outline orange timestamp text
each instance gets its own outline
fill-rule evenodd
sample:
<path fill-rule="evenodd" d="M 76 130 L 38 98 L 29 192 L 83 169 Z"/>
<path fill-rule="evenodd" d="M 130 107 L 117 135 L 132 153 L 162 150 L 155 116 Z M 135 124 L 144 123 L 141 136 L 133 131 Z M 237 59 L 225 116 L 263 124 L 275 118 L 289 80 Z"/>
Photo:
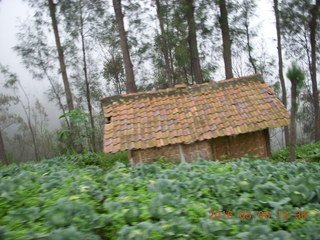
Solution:
<path fill-rule="evenodd" d="M 254 219 L 268 219 L 272 218 L 285 219 L 307 219 L 307 211 L 279 211 L 275 212 L 265 211 L 240 211 L 236 213 L 232 211 L 209 211 L 210 217 L 209 215 L 209 219 L 218 219 L 222 218 L 227 219 L 235 219 L 233 218 L 242 219 L 249 219 L 247 220 Z"/>

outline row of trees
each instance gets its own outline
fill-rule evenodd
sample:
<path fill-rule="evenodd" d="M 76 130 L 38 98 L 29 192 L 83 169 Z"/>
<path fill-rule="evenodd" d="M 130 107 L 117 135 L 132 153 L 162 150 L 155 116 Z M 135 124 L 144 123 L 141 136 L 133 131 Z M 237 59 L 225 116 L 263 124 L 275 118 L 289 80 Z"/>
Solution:
<path fill-rule="evenodd" d="M 110 95 L 171 87 L 178 83 L 196 84 L 219 79 L 219 72 L 224 69 L 225 78 L 229 78 L 256 73 L 263 73 L 266 80 L 275 79 L 275 88 L 279 88 L 279 96 L 286 107 L 288 98 L 286 82 L 283 73 L 286 66 L 285 58 L 296 60 L 306 72 L 307 79 L 299 99 L 300 105 L 298 117 L 310 139 L 320 140 L 320 126 L 319 95 L 317 87 L 317 65 L 319 61 L 319 39 L 320 33 L 318 25 L 320 1 L 274 0 L 273 5 L 277 41 L 278 65 L 274 65 L 275 59 L 263 47 L 263 40 L 258 38 L 259 29 L 256 24 L 258 13 L 257 2 L 253 0 L 221 0 L 217 1 L 199 0 L 181 0 L 172 2 L 168 0 L 133 0 L 129 1 L 113 0 L 49 0 L 45 1 L 25 0 L 34 11 L 34 16 L 22 25 L 18 33 L 18 43 L 15 49 L 22 59 L 24 65 L 31 72 L 34 79 L 48 81 L 50 87 L 47 93 L 49 100 L 55 102 L 63 115 L 63 129 L 69 129 L 70 142 L 65 142 L 69 148 L 82 152 L 84 148 L 93 151 L 100 151 L 103 120 L 100 114 L 99 98 Z M 7 87 L 14 88 L 17 84 L 8 84 L 15 75 L 6 67 L 1 68 L 6 79 Z M 15 97 L 4 95 L 5 100 L 3 116 L 10 116 L 8 105 L 15 103 Z M 38 142 L 34 136 L 33 146 L 35 159 L 40 159 Z M 0 143 L 1 161 L 5 158 L 3 139 L 0 134 Z M 289 128 L 284 128 L 285 144 L 289 144 Z M 21 121 L 28 122 L 30 133 L 33 137 L 31 121 L 25 116 Z M 0 131 L 7 128 L 7 123 Z M 80 114 L 87 111 L 88 115 Z M 14 122 L 19 122 L 10 118 Z"/>

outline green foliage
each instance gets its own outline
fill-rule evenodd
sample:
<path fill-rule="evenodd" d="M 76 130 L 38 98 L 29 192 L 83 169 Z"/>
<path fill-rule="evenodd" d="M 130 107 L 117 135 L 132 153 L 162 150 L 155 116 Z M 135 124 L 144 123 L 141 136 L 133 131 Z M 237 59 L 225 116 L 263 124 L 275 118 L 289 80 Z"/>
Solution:
<path fill-rule="evenodd" d="M 320 142 L 316 142 L 316 143 L 299 146 L 296 147 L 296 160 L 309 161 L 313 161 L 320 162 Z M 272 154 L 272 160 L 277 161 L 288 161 L 289 157 L 289 148 L 284 148 Z"/>
<path fill-rule="evenodd" d="M 118 163 L 122 163 L 126 165 L 128 165 L 128 159 L 127 152 L 123 151 L 125 152 L 118 152 L 114 154 L 106 153 L 100 152 L 102 153 L 91 153 L 91 152 L 84 154 L 75 155 L 75 160 L 80 167 L 95 166 L 97 166 L 102 169 L 106 170 L 110 169 L 116 165 Z"/>
<path fill-rule="evenodd" d="M 163 156 L 160 155 L 155 157 L 154 162 L 161 164 L 165 164 L 176 163 L 180 162 L 180 160 L 175 160 L 167 158 Z"/>
<path fill-rule="evenodd" d="M 301 89 L 303 87 L 305 76 L 304 71 L 296 64 L 298 63 L 293 62 L 287 72 L 287 76 L 292 83 L 297 85 L 297 90 Z"/>
<path fill-rule="evenodd" d="M 265 160 L 254 160 L 244 159 L 225 163 L 208 161 L 199 159 L 191 163 L 181 163 L 177 165 L 155 163 L 126 166 L 127 160 L 124 153 L 112 155 L 87 153 L 89 154 L 65 156 L 39 162 L 30 162 L 19 165 L 13 164 L 0 168 L 0 238 L 12 240 L 21 239 L 51 239 L 55 240 L 92 239 L 208 239 L 313 239 L 320 234 L 320 208 L 319 173 L 320 167 L 318 163 L 290 163 L 284 162 L 272 163 Z M 211 211 L 233 211 L 233 216 L 239 216 L 239 211 L 270 211 L 271 219 L 248 219 L 228 218 L 208 219 Z M 290 219 L 279 219 L 276 211 L 307 211 L 307 219 L 295 219 L 292 214 Z M 117 159 L 122 162 L 115 163 Z"/>
<path fill-rule="evenodd" d="M 70 123 L 73 125 L 73 128 L 69 127 L 63 128 L 59 131 L 59 138 L 67 142 L 67 150 L 68 148 L 70 153 L 74 152 L 72 148 L 73 143 L 74 144 L 85 144 L 90 137 L 92 132 L 97 132 L 97 130 L 88 126 L 89 120 L 87 119 L 91 116 L 88 113 L 82 112 L 76 109 L 60 116 L 59 119 L 66 118 L 68 118 Z"/>
<path fill-rule="evenodd" d="M 112 83 L 118 95 L 125 93 L 126 87 L 125 82 L 125 78 L 123 66 L 123 61 L 121 55 L 118 54 L 109 60 L 104 63 L 103 73 L 103 77 L 110 86 Z"/>

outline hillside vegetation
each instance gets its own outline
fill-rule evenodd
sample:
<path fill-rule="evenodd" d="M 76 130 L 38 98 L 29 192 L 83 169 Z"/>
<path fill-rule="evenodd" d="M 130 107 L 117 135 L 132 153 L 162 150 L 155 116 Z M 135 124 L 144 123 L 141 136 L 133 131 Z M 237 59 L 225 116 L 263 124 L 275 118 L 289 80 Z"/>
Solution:
<path fill-rule="evenodd" d="M 31 162 L 19 165 L 11 165 L 0 168 L 0 239 L 18 240 L 37 239 L 67 240 L 80 239 L 121 239 L 125 240 L 162 239 L 317 239 L 320 234 L 320 163 L 299 162 L 294 163 L 244 159 L 225 163 L 208 161 L 199 159 L 191 163 L 182 163 L 177 165 L 153 163 L 130 166 L 120 162 L 116 163 L 112 169 L 106 169 L 114 162 L 116 158 L 103 159 L 102 155 L 86 154 L 55 158 L 37 163 Z M 126 162 L 123 154 L 116 157 Z"/>

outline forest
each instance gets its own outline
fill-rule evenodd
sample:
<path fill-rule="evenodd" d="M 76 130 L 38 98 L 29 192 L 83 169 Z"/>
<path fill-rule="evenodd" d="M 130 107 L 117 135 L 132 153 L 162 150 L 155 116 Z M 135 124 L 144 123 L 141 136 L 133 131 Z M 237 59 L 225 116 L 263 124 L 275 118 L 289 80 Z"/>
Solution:
<path fill-rule="evenodd" d="M 48 83 L 49 89 L 43 89 L 49 101 L 56 105 L 55 111 L 59 111 L 60 119 L 49 119 L 46 104 L 35 96 L 26 91 L 24 78 L 11 70 L 5 62 L 1 63 L 0 83 L 1 89 L 0 156 L 3 163 L 46 159 L 70 152 L 99 152 L 102 148 L 102 130 L 104 121 L 100 104 L 100 98 L 128 93 L 169 88 L 181 83 L 190 85 L 261 73 L 265 81 L 274 88 L 278 96 L 294 118 L 292 141 L 289 135 L 289 127 L 272 130 L 271 137 L 273 146 L 277 149 L 289 146 L 290 142 L 300 144 L 310 143 L 320 139 L 319 95 L 317 75 L 319 71 L 319 1 L 298 1 L 294 0 L 259 2 L 254 0 L 216 1 L 198 0 L 160 1 L 156 0 L 142 1 L 73 0 L 45 1 L 25 0 L 33 14 L 19 26 L 17 34 L 17 43 L 14 49 L 20 60 L 33 77 L 32 84 L 36 84 L 40 81 Z M 268 43 L 260 26 L 262 14 L 258 12 L 264 7 L 258 4 L 269 4 L 275 36 L 272 44 Z M 53 129 L 48 127 L 49 122 L 56 122 L 59 127 Z"/>

